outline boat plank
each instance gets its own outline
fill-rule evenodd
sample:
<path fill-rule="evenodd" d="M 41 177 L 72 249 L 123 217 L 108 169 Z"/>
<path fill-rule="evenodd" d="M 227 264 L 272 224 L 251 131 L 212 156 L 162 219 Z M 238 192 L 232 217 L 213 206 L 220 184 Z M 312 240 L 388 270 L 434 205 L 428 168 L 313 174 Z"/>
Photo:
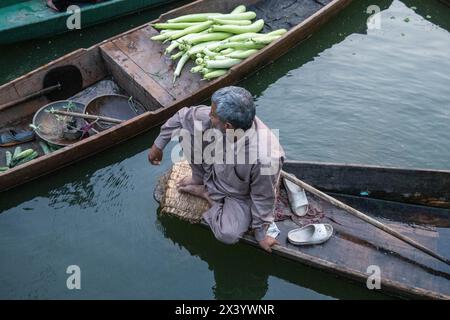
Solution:
<path fill-rule="evenodd" d="M 171 60 L 169 56 L 163 53 L 167 45 L 163 45 L 162 42 L 149 40 L 153 36 L 159 34 L 154 28 L 147 27 L 115 40 L 113 42 L 119 48 L 137 65 L 149 76 L 169 93 L 177 100 L 183 99 L 190 94 L 197 91 L 202 88 L 208 86 L 208 82 L 202 81 L 199 73 L 195 74 L 188 72 L 195 64 L 190 60 L 186 63 L 180 76 L 173 83 L 173 75 L 178 61 Z"/>
<path fill-rule="evenodd" d="M 125 53 L 112 42 L 108 42 L 101 46 L 101 51 L 111 73 L 122 85 L 127 92 L 143 103 L 151 110 L 156 110 L 162 107 L 166 107 L 172 103 L 174 99 L 169 95 L 165 89 L 160 86 L 137 65 L 132 61 L 129 58 Z"/>

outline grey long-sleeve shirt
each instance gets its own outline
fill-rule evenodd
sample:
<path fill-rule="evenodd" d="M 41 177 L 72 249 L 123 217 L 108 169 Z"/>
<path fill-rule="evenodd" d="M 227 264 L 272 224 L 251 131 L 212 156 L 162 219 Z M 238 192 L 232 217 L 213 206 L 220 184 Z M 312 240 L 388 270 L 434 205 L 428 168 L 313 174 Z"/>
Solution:
<path fill-rule="evenodd" d="M 284 156 L 284 152 L 278 141 L 268 128 L 259 118 L 255 117 L 252 127 L 244 133 L 249 137 L 240 148 L 237 143 L 232 145 L 235 152 L 234 156 L 236 161 L 236 152 L 245 154 L 245 159 L 252 159 L 250 153 L 258 149 L 257 154 L 253 153 L 253 160 L 242 163 L 214 163 L 210 165 L 202 165 L 205 171 L 203 179 L 212 200 L 219 201 L 227 196 L 244 200 L 251 199 L 251 214 L 252 220 L 251 227 L 255 232 L 255 238 L 259 241 L 265 237 L 267 228 L 274 219 L 274 209 L 276 197 L 276 189 Z M 193 138 L 194 134 L 204 133 L 209 129 L 213 128 L 209 117 L 210 107 L 206 106 L 197 106 L 195 107 L 181 109 L 161 127 L 161 133 L 154 142 L 156 146 L 162 150 L 166 146 L 173 136 L 179 134 L 181 129 L 185 129 Z M 207 141 L 201 144 L 202 150 L 211 142 Z M 226 148 L 223 152 L 223 159 L 226 159 Z"/>

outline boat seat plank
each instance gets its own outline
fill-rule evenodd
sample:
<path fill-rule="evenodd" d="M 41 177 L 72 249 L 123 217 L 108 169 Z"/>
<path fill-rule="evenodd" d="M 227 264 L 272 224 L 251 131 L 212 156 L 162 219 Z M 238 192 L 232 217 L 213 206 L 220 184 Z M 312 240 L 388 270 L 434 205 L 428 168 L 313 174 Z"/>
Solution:
<path fill-rule="evenodd" d="M 166 107 L 172 104 L 175 99 L 169 92 L 158 83 L 138 65 L 133 61 L 113 42 L 109 42 L 104 44 L 100 47 L 103 57 L 107 63 L 111 73 L 124 88 L 127 91 L 141 101 L 150 101 L 149 109 L 155 110 L 161 107 Z"/>
<path fill-rule="evenodd" d="M 207 81 L 201 81 L 201 75 L 190 73 L 189 70 L 196 65 L 190 60 L 184 67 L 179 78 L 173 83 L 173 75 L 178 61 L 171 60 L 170 56 L 163 54 L 169 43 L 163 45 L 160 41 L 153 41 L 149 38 L 160 33 L 153 28 L 148 26 L 113 41 L 113 43 L 132 61 L 124 61 L 128 64 L 133 62 L 138 66 L 152 79 L 165 89 L 167 93 L 171 95 L 176 100 L 180 100 L 185 98 L 190 94 L 195 92 L 209 85 Z"/>

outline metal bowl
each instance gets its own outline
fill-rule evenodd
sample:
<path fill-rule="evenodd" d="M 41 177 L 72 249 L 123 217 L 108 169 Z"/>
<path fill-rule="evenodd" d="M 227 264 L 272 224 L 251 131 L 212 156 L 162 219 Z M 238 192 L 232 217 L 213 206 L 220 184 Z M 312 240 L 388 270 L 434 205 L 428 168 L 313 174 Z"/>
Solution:
<path fill-rule="evenodd" d="M 33 118 L 33 125 L 36 127 L 35 131 L 38 136 L 45 141 L 51 144 L 62 146 L 66 146 L 74 143 L 79 140 L 71 136 L 65 129 L 65 116 L 59 116 L 50 112 L 52 110 L 69 111 L 67 107 L 71 105 L 70 111 L 82 113 L 85 107 L 82 103 L 66 100 L 61 101 L 57 101 L 47 104 L 36 112 Z M 85 120 L 81 118 L 76 118 L 76 127 L 81 127 L 86 124 Z"/>
<path fill-rule="evenodd" d="M 120 120 L 128 120 L 145 112 L 146 110 L 141 104 L 129 97 L 123 95 L 113 94 L 109 94 L 96 97 L 86 104 L 83 112 L 92 115 L 96 115 L 119 119 Z M 97 121 L 93 126 L 94 130 L 101 131 L 108 129 L 115 124 L 102 121 Z M 85 120 L 91 123 L 94 120 Z"/>

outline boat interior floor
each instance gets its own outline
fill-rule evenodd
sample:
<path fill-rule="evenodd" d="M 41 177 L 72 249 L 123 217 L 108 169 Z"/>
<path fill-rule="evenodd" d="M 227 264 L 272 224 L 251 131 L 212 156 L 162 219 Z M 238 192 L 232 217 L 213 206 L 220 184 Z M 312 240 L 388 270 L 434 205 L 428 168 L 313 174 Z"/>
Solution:
<path fill-rule="evenodd" d="M 417 249 L 338 208 L 306 191 L 310 207 L 309 213 L 303 217 L 291 219 L 284 219 L 276 222 L 281 234 L 277 238 L 281 245 L 290 249 L 328 261 L 366 274 L 368 266 L 374 265 L 380 267 L 383 277 L 413 286 L 450 295 L 450 281 L 442 281 L 450 279 L 450 266 L 425 254 Z M 401 233 L 413 239 L 444 256 L 448 255 L 450 239 L 450 228 L 448 218 L 450 214 L 450 210 L 399 203 L 369 198 L 341 195 L 333 195 L 343 202 L 365 213 Z M 331 239 L 321 245 L 297 246 L 290 243 L 287 239 L 288 231 L 310 223 L 330 223 L 334 229 L 334 233 Z M 278 218 L 290 210 L 286 193 L 282 190 L 277 201 L 276 211 Z M 429 217 L 422 221 L 417 217 Z M 401 216 L 401 221 L 393 218 Z"/>
<path fill-rule="evenodd" d="M 254 4 L 247 7 L 247 11 L 254 11 L 258 19 L 264 19 L 264 26 L 263 33 L 267 33 L 277 29 L 283 28 L 288 30 L 300 23 L 332 1 L 333 0 L 283 0 L 271 1 L 265 0 L 267 1 L 259 1 Z"/>

